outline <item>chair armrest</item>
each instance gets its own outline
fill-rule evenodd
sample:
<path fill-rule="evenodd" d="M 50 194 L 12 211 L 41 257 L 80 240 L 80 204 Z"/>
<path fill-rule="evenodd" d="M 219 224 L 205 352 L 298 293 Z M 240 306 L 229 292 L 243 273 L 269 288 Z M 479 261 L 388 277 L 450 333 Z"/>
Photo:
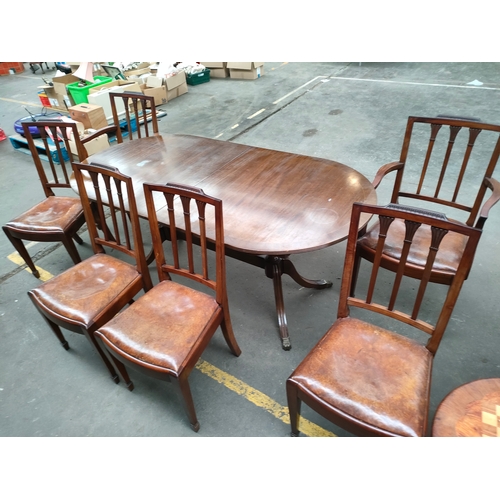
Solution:
<path fill-rule="evenodd" d="M 380 183 L 385 176 L 389 173 L 393 171 L 402 169 L 404 165 L 403 163 L 397 162 L 392 162 L 380 167 L 380 168 L 376 174 L 375 178 L 372 182 L 373 188 L 377 188 Z"/>
<path fill-rule="evenodd" d="M 102 135 L 112 133 L 116 133 L 117 126 L 115 125 L 110 125 L 106 127 L 104 127 L 87 136 L 83 139 L 81 139 L 81 143 L 84 144 Z"/>
<path fill-rule="evenodd" d="M 500 182 L 493 178 L 489 178 L 485 177 L 483 182 L 486 186 L 492 190 L 492 194 L 483 205 L 481 209 L 479 218 L 476 227 L 482 229 L 487 219 L 489 214 L 489 210 L 500 200 Z"/>

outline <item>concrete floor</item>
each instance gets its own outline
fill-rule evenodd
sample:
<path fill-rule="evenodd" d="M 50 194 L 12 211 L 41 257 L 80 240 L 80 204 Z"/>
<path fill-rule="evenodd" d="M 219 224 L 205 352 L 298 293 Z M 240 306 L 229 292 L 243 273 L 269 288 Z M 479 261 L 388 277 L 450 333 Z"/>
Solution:
<path fill-rule="evenodd" d="M 331 279 L 334 287 L 324 290 L 302 289 L 288 277 L 283 278 L 285 302 L 293 348 L 288 353 L 280 349 L 272 285 L 261 270 L 228 258 L 227 269 L 230 307 L 234 329 L 243 354 L 237 359 L 230 354 L 219 331 L 202 357 L 208 370 L 194 369 L 190 380 L 201 429 L 197 435 L 191 431 L 174 387 L 132 372 L 136 390 L 128 392 L 122 384 L 114 385 L 85 338 L 68 332 L 69 352 L 64 350 L 34 309 L 26 293 L 40 282 L 8 257 L 15 251 L 3 235 L 0 242 L 0 437 L 22 437 L 48 436 L 287 437 L 285 380 L 335 319 L 345 247 L 343 243 L 320 251 L 295 256 L 293 260 L 304 277 Z M 162 106 L 168 115 L 160 120 L 160 132 L 190 134 L 333 159 L 355 168 L 371 180 L 381 165 L 398 159 L 408 115 L 434 116 L 440 114 L 471 116 L 497 124 L 500 63 L 296 63 L 265 62 L 265 76 L 252 82 L 218 79 L 190 88 L 188 93 Z M 485 228 L 470 277 L 465 284 L 435 361 L 431 399 L 430 420 L 441 400 L 456 386 L 475 379 L 498 376 L 500 365 L 498 352 L 499 238 L 500 209 L 495 206 Z M 30 156 L 17 152 L 7 140 L 0 143 L 0 176 L 3 193 L 0 204 L 1 224 L 44 198 Z M 36 88 L 43 84 L 40 71 L 33 75 L 29 69 L 21 74 L 0 77 L 0 126 L 8 136 L 13 133 L 14 120 L 27 115 L 24 106 L 34 113 L 41 112 Z M 30 248 L 38 266 L 55 276 L 73 264 L 61 245 L 39 243 Z M 304 406 L 302 416 L 317 426 L 311 434 L 329 433 L 341 436 L 349 435 Z M 389 180 L 378 189 L 380 203 L 388 203 L 391 184 Z M 78 248 L 83 258 L 92 254 L 86 231 L 82 236 L 86 244 Z M 466 85 L 473 80 L 484 82 L 482 87 Z"/>

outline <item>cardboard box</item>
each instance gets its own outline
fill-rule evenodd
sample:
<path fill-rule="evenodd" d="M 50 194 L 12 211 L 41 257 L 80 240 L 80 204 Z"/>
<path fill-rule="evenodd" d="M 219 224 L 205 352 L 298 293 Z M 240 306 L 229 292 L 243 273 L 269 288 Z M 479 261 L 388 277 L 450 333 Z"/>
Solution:
<path fill-rule="evenodd" d="M 132 75 L 127 77 L 127 81 L 135 82 L 139 84 L 144 84 L 147 82 L 148 78 L 152 76 L 150 72 L 149 72 L 139 75 Z"/>
<path fill-rule="evenodd" d="M 43 90 L 49 102 L 50 107 L 56 110 L 67 112 L 69 106 L 73 105 L 72 104 L 68 96 L 69 95 L 61 95 L 56 92 L 53 86 L 49 85 L 39 86 L 38 88 Z"/>
<path fill-rule="evenodd" d="M 103 107 L 98 105 L 85 103 L 76 105 L 69 108 L 70 116 L 73 120 L 83 123 L 85 129 L 99 129 L 107 126 L 108 122 L 105 115 Z"/>
<path fill-rule="evenodd" d="M 168 91 L 170 91 L 186 83 L 186 76 L 184 71 L 180 71 L 180 72 L 172 76 L 168 77 L 165 78 L 165 84 L 167 88 Z"/>
<path fill-rule="evenodd" d="M 234 69 L 230 68 L 230 78 L 237 79 L 244 79 L 253 80 L 259 78 L 264 75 L 264 70 L 263 66 L 259 66 L 250 70 L 242 70 Z"/>
<path fill-rule="evenodd" d="M 96 138 L 83 145 L 86 151 L 88 156 L 95 154 L 106 149 L 110 147 L 108 137 L 106 133 Z M 70 151 L 73 156 L 77 157 L 77 147 L 75 142 L 72 138 L 67 142 L 69 142 Z M 86 130 L 79 135 L 81 140 L 91 134 Z M 81 162 L 83 160 L 78 158 Z"/>
<path fill-rule="evenodd" d="M 99 92 L 107 88 L 118 87 L 124 86 L 133 85 L 133 87 L 130 87 L 130 91 L 139 91 L 141 90 L 137 88 L 138 83 L 133 81 L 127 80 L 113 80 L 112 82 L 106 83 L 90 89 L 88 94 Z"/>
<path fill-rule="evenodd" d="M 169 90 L 167 88 L 167 100 L 170 101 L 175 98 L 188 92 L 188 87 L 187 82 L 186 82 L 174 88 L 175 89 Z"/>
<path fill-rule="evenodd" d="M 227 62 L 226 64 L 227 68 L 231 69 L 240 70 L 252 70 L 263 66 L 264 62 Z"/>
<path fill-rule="evenodd" d="M 61 76 L 56 76 L 52 78 L 53 86 L 56 93 L 60 95 L 68 95 L 67 86 L 69 84 L 74 83 L 80 80 L 80 79 L 72 74 L 66 74 Z"/>
<path fill-rule="evenodd" d="M 160 87 L 165 84 L 164 83 L 164 79 L 160 77 L 156 76 L 149 76 L 146 81 L 146 86 L 151 88 Z"/>
<path fill-rule="evenodd" d="M 186 82 L 177 87 L 177 97 L 184 94 L 188 92 L 188 86 Z"/>
<path fill-rule="evenodd" d="M 154 102 L 155 106 L 159 106 L 168 102 L 167 87 L 164 85 L 152 88 L 145 87 L 142 90 L 145 95 L 154 97 Z"/>
<path fill-rule="evenodd" d="M 100 106 L 103 108 L 106 121 L 109 123 L 113 123 L 113 116 L 111 107 L 111 103 L 109 95 L 110 92 L 116 93 L 129 92 L 138 92 L 142 93 L 139 83 L 127 81 L 127 84 L 120 84 L 110 87 L 102 88 L 95 92 L 89 93 L 88 97 L 89 103 Z M 122 100 L 115 100 L 115 102 L 119 119 L 125 116 L 125 108 Z"/>
<path fill-rule="evenodd" d="M 211 74 L 210 72 L 210 77 L 213 78 L 226 78 L 230 76 L 230 70 L 227 68 L 210 68 Z"/>
<path fill-rule="evenodd" d="M 146 66 L 142 68 L 135 69 L 135 70 L 125 71 L 124 70 L 123 75 L 127 77 L 134 75 L 142 75 L 146 73 L 150 73 L 149 66 L 149 64 L 145 63 L 142 64 L 146 64 Z"/>
<path fill-rule="evenodd" d="M 225 62 L 201 62 L 199 63 L 207 68 L 212 69 L 221 68 L 225 68 L 227 63 Z"/>

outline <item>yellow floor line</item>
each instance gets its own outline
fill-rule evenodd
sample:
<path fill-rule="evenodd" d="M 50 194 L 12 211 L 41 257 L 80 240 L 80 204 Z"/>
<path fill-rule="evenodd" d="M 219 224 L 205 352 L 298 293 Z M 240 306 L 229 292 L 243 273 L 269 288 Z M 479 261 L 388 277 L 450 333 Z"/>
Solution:
<path fill-rule="evenodd" d="M 26 264 L 25 262 L 17 252 L 15 252 L 7 256 L 8 259 L 14 263 L 20 266 L 25 266 Z M 35 265 L 36 269 L 38 270 L 40 275 L 39 279 L 42 281 L 46 281 L 52 278 L 53 276 L 52 274 L 46 271 L 38 266 Z M 32 274 L 31 268 L 30 270 L 29 267 L 26 267 L 25 270 L 30 273 Z"/>
<path fill-rule="evenodd" d="M 243 397 L 257 406 L 262 408 L 286 424 L 290 424 L 288 408 L 281 405 L 263 393 L 255 389 L 238 379 L 214 366 L 207 362 L 200 359 L 196 366 L 200 371 Z M 301 417 L 300 422 L 300 432 L 311 437 L 336 437 L 334 434 L 307 420 Z"/>
<path fill-rule="evenodd" d="M 37 103 L 21 101 L 7 98 L 0 97 L 0 100 L 22 104 L 32 106 L 41 106 L 41 103 Z"/>
<path fill-rule="evenodd" d="M 201 372 L 238 394 L 257 406 L 262 408 L 286 424 L 290 424 L 288 408 L 281 405 L 266 395 L 226 372 L 223 371 L 209 363 L 200 359 L 196 366 Z M 300 432 L 305 435 L 312 437 L 335 437 L 335 434 L 328 431 L 302 417 L 300 418 Z M 14 263 L 21 266 L 26 265 L 24 261 L 16 251 L 6 257 Z M 46 281 L 52 279 L 53 275 L 36 265 L 36 267 L 40 274 L 40 281 Z M 26 271 L 32 273 L 30 269 L 26 267 Z"/>

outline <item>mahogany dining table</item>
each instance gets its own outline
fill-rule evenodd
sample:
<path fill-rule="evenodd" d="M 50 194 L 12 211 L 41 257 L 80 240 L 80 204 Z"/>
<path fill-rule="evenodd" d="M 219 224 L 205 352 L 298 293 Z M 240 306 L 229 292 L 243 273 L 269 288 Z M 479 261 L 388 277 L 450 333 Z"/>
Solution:
<path fill-rule="evenodd" d="M 115 167 L 132 178 L 140 217 L 148 218 L 142 186 L 143 182 L 185 184 L 201 188 L 205 193 L 223 201 L 226 255 L 264 269 L 267 277 L 272 279 L 282 348 L 288 351 L 291 347 L 283 297 L 281 276 L 286 273 L 301 286 L 320 289 L 333 286 L 330 281 L 307 279 L 300 275 L 290 259 L 290 255 L 322 249 L 345 239 L 348 233 L 353 202 L 376 203 L 376 193 L 370 181 L 354 169 L 331 160 L 200 137 L 180 134 L 160 134 L 124 142 L 89 156 L 86 162 Z M 360 228 L 367 224 L 368 219 L 364 219 Z M 168 220 L 158 220 L 168 225 Z"/>

